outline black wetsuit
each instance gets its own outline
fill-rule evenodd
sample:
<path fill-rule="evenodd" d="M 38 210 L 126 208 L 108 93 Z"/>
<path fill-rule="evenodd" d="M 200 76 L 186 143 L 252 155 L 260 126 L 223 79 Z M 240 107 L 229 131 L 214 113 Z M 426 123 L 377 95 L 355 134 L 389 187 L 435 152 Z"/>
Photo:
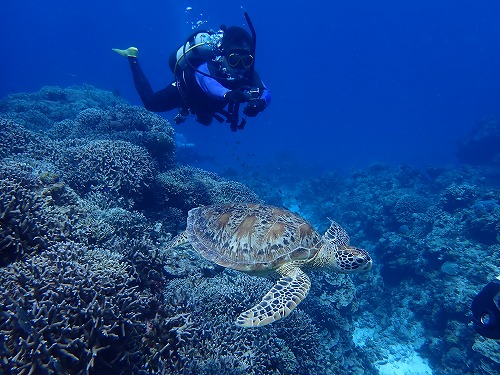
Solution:
<path fill-rule="evenodd" d="M 184 102 L 177 87 L 173 83 L 158 92 L 153 92 L 150 84 L 142 70 L 138 62 L 138 58 L 130 57 L 128 59 L 132 73 L 135 87 L 146 109 L 155 112 L 162 112 L 169 111 L 176 108 L 180 108 L 185 106 Z"/>
<path fill-rule="evenodd" d="M 222 80 L 215 78 L 217 67 L 213 64 L 210 68 L 206 62 L 197 68 L 203 70 L 205 74 L 198 72 L 180 72 L 179 83 L 185 95 L 181 94 L 176 82 L 157 92 L 153 92 L 151 86 L 141 68 L 137 58 L 133 57 L 128 57 L 136 89 L 146 109 L 155 112 L 163 112 L 178 108 L 190 109 L 196 116 L 196 120 L 204 125 L 209 125 L 215 116 L 221 122 L 222 118 L 216 113 L 228 115 L 223 109 L 227 104 L 224 94 L 239 87 L 246 86 L 263 88 L 260 94 L 268 106 L 271 99 L 271 95 L 256 72 L 252 71 L 251 76 L 238 80 L 227 80 L 223 85 Z M 238 117 L 236 110 L 236 122 Z"/>

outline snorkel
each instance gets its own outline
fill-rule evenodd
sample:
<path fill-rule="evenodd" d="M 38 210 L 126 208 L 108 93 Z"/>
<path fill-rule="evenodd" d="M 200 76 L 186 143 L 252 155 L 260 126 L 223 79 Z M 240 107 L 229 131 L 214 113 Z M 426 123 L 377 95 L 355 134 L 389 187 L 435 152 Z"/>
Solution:
<path fill-rule="evenodd" d="M 251 67 L 251 73 L 253 73 L 255 64 L 256 44 L 256 32 L 252 22 L 249 16 L 247 11 L 242 7 L 243 12 L 246 21 L 251 32 L 252 39 L 253 43 L 252 47 L 253 53 L 254 61 Z"/>

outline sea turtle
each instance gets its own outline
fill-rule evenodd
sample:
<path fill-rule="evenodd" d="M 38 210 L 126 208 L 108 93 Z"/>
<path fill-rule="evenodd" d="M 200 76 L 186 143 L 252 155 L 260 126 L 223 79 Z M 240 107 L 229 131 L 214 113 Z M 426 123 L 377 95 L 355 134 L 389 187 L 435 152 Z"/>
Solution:
<path fill-rule="evenodd" d="M 268 205 L 238 203 L 206 206 L 191 209 L 188 214 L 186 230 L 172 240 L 169 248 L 188 242 L 205 258 L 225 267 L 252 274 L 264 276 L 276 272 L 281 276 L 276 283 L 257 305 L 239 315 L 235 324 L 244 327 L 260 327 L 276 321 L 288 316 L 307 295 L 311 284 L 310 279 L 302 269 L 326 268 L 341 273 L 358 273 L 371 270 L 372 260 L 367 251 L 349 245 L 349 237 L 343 228 L 333 221 L 323 237 L 302 217 L 288 210 Z"/>

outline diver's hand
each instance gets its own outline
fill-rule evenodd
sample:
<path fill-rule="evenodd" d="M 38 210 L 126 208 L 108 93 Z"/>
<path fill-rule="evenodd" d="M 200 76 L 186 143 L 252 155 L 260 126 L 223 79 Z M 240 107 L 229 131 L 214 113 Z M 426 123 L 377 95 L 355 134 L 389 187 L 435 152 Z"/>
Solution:
<path fill-rule="evenodd" d="M 224 97 L 228 102 L 233 103 L 243 103 L 248 101 L 248 98 L 244 91 L 237 89 L 236 90 L 232 90 L 227 92 L 224 96 Z"/>
<path fill-rule="evenodd" d="M 248 102 L 247 106 L 243 109 L 243 113 L 248 116 L 252 117 L 256 116 L 259 112 L 263 111 L 266 107 L 266 101 L 263 99 L 253 99 Z"/>

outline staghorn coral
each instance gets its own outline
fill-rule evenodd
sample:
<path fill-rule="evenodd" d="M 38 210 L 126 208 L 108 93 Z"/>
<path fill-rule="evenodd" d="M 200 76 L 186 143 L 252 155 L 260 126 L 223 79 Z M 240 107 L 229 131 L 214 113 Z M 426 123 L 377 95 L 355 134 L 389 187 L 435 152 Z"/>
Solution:
<path fill-rule="evenodd" d="M 156 294 L 161 293 L 164 281 L 168 275 L 164 268 L 165 257 L 161 251 L 159 246 L 153 239 L 146 235 L 143 235 L 142 238 L 130 238 L 117 236 L 106 242 L 105 246 L 114 253 L 119 254 L 123 257 L 123 261 L 127 263 L 131 268 L 131 272 L 135 275 L 137 281 L 141 288 L 150 290 Z"/>
<path fill-rule="evenodd" d="M 174 131 L 169 122 L 158 115 L 150 112 L 140 107 L 136 107 L 120 104 L 105 109 L 97 108 L 87 108 L 77 114 L 75 120 L 64 120 L 54 125 L 48 133 L 52 139 L 69 139 L 82 138 L 96 140 L 124 140 L 145 148 L 164 171 L 175 163 L 175 150 Z"/>
<path fill-rule="evenodd" d="M 61 242 L 26 261 L 15 263 L 5 268 L 0 268 L 0 328 L 1 356 L 0 369 L 20 374 L 37 373 L 64 373 L 81 374 L 96 373 L 113 368 L 114 373 L 125 371 L 139 373 L 138 369 L 143 365 L 144 357 L 140 350 L 140 344 L 146 328 L 145 319 L 150 309 L 148 295 L 139 291 L 134 278 L 128 272 L 129 268 L 115 257 L 112 268 L 103 264 L 104 257 L 86 253 L 86 249 L 72 242 Z"/>
<path fill-rule="evenodd" d="M 66 166 L 64 177 L 68 184 L 80 194 L 84 194 L 94 189 L 101 189 L 107 191 L 111 194 L 122 195 L 128 198 L 139 198 L 149 186 L 153 179 L 154 169 L 154 164 L 147 152 L 143 148 L 124 141 L 102 141 L 81 141 L 68 143 L 65 154 L 57 164 Z"/>
<path fill-rule="evenodd" d="M 43 148 L 43 142 L 34 134 L 12 120 L 1 118 L 0 121 L 0 159 L 12 156 L 16 154 L 29 153 L 37 149 Z"/>
<path fill-rule="evenodd" d="M 102 210 L 92 206 L 87 206 L 88 210 L 88 214 L 83 218 L 79 224 L 83 227 L 88 227 L 88 235 L 87 240 L 89 244 L 102 245 L 111 239 L 121 237 L 136 238 L 140 238 L 145 229 L 144 223 L 147 221 L 144 215 L 136 211 L 131 211 L 118 207 Z"/>
<path fill-rule="evenodd" d="M 55 241 L 70 238 L 78 238 L 85 235 L 74 228 L 75 223 L 81 216 L 81 212 L 78 207 L 75 196 L 73 191 L 53 177 L 47 177 L 54 174 L 44 171 L 44 165 L 31 159 L 26 159 L 22 161 L 11 159 L 4 159 L 0 165 L 0 265 L 4 265 L 19 259 L 26 254 L 40 251 Z"/>
<path fill-rule="evenodd" d="M 38 136 L 9 120 L 2 120 L 2 139 L 10 139 L 10 142 L 0 143 L 0 156 L 6 156 L 18 154 L 28 155 L 40 162 L 52 164 L 54 170 L 58 171 L 65 182 L 82 195 L 94 189 L 102 189 L 118 198 L 121 194 L 128 199 L 139 200 L 152 181 L 155 170 L 155 164 L 145 149 L 125 141 L 95 140 L 97 141 L 76 140 L 54 141 L 47 138 Z"/>
<path fill-rule="evenodd" d="M 127 372 L 140 373 L 149 354 L 141 344 L 149 313 L 154 315 L 159 304 L 151 292 L 158 294 L 163 281 L 161 263 L 149 254 L 158 248 L 148 237 L 145 217 L 137 212 L 130 212 L 123 208 L 131 206 L 114 196 L 111 200 L 108 193 L 103 199 L 102 193 L 90 192 L 85 201 L 61 179 L 58 167 L 50 162 L 31 159 L 25 153 L 0 161 L 1 248 L 2 267 L 0 271 L 0 372 L 25 374 L 32 373 L 98 373 L 111 366 L 116 373 Z M 103 221 L 112 232 L 111 238 L 125 255 L 96 247 L 87 249 L 93 232 L 96 238 L 105 238 L 103 227 L 93 226 L 99 220 Z M 133 247 L 127 236 L 143 237 Z M 59 167 L 65 166 L 60 159 L 54 159 Z M 110 238 L 102 243 L 110 245 Z M 96 208 L 98 203 L 105 207 Z"/>
<path fill-rule="evenodd" d="M 156 177 L 157 193 L 157 202 L 166 206 L 178 208 L 185 212 L 189 211 L 191 208 L 199 206 L 219 203 L 254 202 L 261 202 L 260 198 L 246 186 L 238 182 L 226 180 L 214 173 L 190 166 L 180 166 L 160 174 Z"/>
<path fill-rule="evenodd" d="M 43 207 L 46 202 L 40 195 L 32 190 L 40 187 L 35 178 L 29 172 L 29 167 L 24 171 L 18 166 L 13 167 L 8 165 L 2 164 L 0 168 L 0 208 L 1 212 L 0 221 L 1 238 L 0 243 L 0 265 L 4 265 L 21 258 L 26 253 L 37 251 L 42 248 L 47 246 L 47 232 L 45 229 L 46 218 L 43 211 Z"/>
<path fill-rule="evenodd" d="M 199 374 L 208 374 L 217 371 L 222 374 L 276 374 L 321 373 L 320 366 L 322 359 L 319 339 L 316 326 L 310 317 L 299 309 L 289 316 L 284 323 L 258 330 L 241 329 L 234 324 L 235 316 L 261 297 L 262 290 L 270 288 L 271 281 L 260 278 L 254 278 L 228 270 L 207 278 L 195 278 L 189 277 L 173 280 L 166 284 L 164 294 L 166 302 L 162 320 L 156 319 L 152 322 L 152 332 L 156 332 L 157 341 L 152 349 L 157 354 L 150 363 L 153 368 L 168 373 Z"/>

